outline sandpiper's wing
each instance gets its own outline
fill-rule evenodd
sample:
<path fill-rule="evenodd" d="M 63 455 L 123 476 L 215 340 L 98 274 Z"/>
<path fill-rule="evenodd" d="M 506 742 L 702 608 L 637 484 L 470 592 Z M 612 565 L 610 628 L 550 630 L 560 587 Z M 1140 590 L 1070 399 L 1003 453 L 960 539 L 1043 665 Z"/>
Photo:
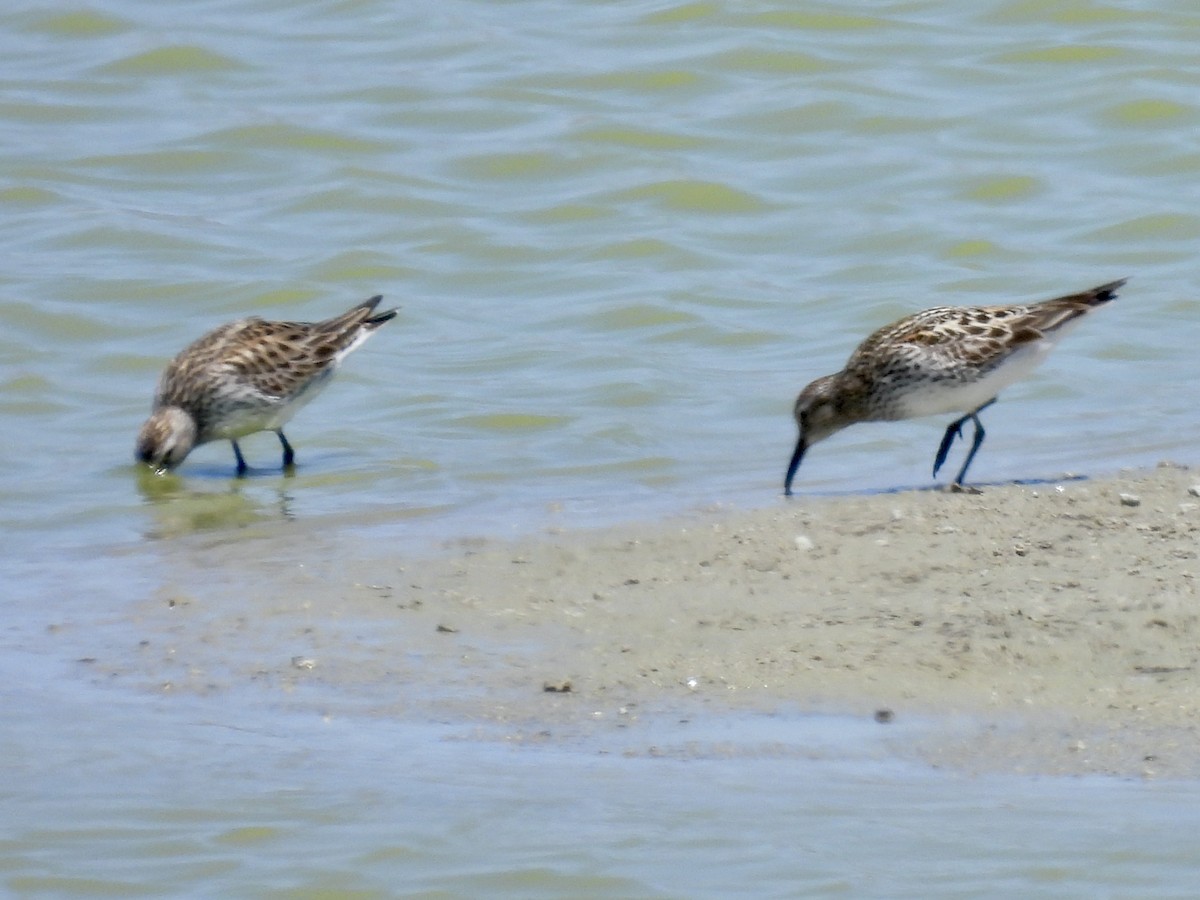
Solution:
<path fill-rule="evenodd" d="M 936 307 L 919 312 L 880 329 L 870 336 L 855 350 L 846 366 L 847 371 L 863 371 L 878 368 L 881 360 L 910 360 L 924 368 L 955 367 L 968 360 L 985 365 L 992 360 L 998 362 L 1027 344 L 1044 339 L 1087 312 L 1114 299 L 1125 278 L 1082 292 L 1036 303 L 974 307 Z"/>
<path fill-rule="evenodd" d="M 315 378 L 330 374 L 343 357 L 356 347 L 378 327 L 396 315 L 396 309 L 375 315 L 373 311 L 383 297 L 376 296 L 331 319 L 316 323 L 266 321 L 258 317 L 242 319 L 220 327 L 199 339 L 179 354 L 168 367 L 160 384 L 160 400 L 177 403 L 177 395 L 184 391 L 190 394 L 200 391 L 243 399 L 256 398 L 265 402 L 280 401 L 297 395 Z"/>

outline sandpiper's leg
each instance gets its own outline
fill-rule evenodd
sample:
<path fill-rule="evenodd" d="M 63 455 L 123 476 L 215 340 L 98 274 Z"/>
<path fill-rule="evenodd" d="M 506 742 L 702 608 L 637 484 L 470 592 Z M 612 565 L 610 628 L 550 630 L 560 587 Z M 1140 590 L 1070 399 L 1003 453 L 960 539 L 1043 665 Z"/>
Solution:
<path fill-rule="evenodd" d="M 961 470 L 953 483 L 960 485 L 970 464 L 984 437 L 985 433 L 977 414 L 997 401 L 993 398 L 971 412 L 952 422 L 947 428 L 936 455 L 933 470 L 934 478 L 944 462 L 954 439 L 961 435 L 962 425 L 970 419 L 975 425 L 975 432 L 971 449 Z"/>
<path fill-rule="evenodd" d="M 969 414 L 950 423 L 945 432 L 936 454 L 932 472 L 934 478 L 938 472 L 945 461 L 951 446 L 956 437 L 960 436 L 962 425 L 971 416 Z"/>
<path fill-rule="evenodd" d="M 236 440 L 230 440 L 236 457 L 237 466 L 236 471 L 237 477 L 245 477 L 248 467 L 241 452 Z"/>
<path fill-rule="evenodd" d="M 953 483 L 954 485 L 961 486 L 965 477 L 967 470 L 975 455 L 985 436 L 985 431 L 979 418 L 976 413 L 972 413 L 967 417 L 972 420 L 975 426 L 974 436 L 971 448 L 963 465 Z"/>
<path fill-rule="evenodd" d="M 284 469 L 291 469 L 294 465 L 294 460 L 295 456 L 294 451 L 280 428 L 276 433 L 279 438 L 283 448 L 283 465 Z"/>

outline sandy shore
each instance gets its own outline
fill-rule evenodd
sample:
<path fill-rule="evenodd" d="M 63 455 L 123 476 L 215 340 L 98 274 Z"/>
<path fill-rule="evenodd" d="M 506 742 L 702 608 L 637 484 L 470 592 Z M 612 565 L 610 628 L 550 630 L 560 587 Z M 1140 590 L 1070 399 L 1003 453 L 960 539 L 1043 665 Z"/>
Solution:
<path fill-rule="evenodd" d="M 896 723 L 929 716 L 922 738 L 895 751 L 956 769 L 1200 777 L 1197 578 L 1200 523 L 1200 472 L 1166 466 L 1100 480 L 986 488 L 980 495 L 931 492 L 783 500 L 756 512 L 711 511 L 653 525 L 547 535 L 516 543 L 483 540 L 458 542 L 433 559 L 398 560 L 384 548 L 312 533 L 282 562 L 255 540 L 240 541 L 240 562 L 228 542 L 188 550 L 189 559 L 139 613 L 140 669 L 160 691 L 221 690 L 255 682 L 337 712 L 353 697 L 358 712 L 499 724 L 516 739 L 578 728 L 620 727 L 648 716 L 734 709 L 840 712 L 867 717 L 885 709 Z M 211 574 L 197 585 L 195 566 Z"/>

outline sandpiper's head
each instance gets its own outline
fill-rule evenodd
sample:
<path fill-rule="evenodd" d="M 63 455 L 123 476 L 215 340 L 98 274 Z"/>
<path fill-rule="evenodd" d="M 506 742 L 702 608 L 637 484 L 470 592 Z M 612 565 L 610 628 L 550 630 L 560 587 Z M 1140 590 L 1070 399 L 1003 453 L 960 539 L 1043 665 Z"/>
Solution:
<path fill-rule="evenodd" d="M 853 420 L 847 417 L 842 393 L 838 388 L 836 375 L 828 375 L 817 379 L 808 385 L 798 396 L 794 408 L 794 415 L 799 431 L 799 437 L 785 477 L 785 495 L 790 495 L 793 478 L 808 447 L 825 439 L 850 424 Z"/>
<path fill-rule="evenodd" d="M 179 407 L 168 406 L 156 409 L 141 427 L 136 446 L 136 458 L 149 466 L 158 474 L 164 474 L 181 464 L 194 446 L 196 437 L 196 422 L 194 417 Z"/>

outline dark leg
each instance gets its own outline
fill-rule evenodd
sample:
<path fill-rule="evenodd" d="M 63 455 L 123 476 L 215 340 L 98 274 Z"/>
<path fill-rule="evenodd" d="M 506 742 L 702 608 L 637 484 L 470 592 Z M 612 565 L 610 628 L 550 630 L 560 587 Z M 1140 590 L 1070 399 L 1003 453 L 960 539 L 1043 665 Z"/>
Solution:
<path fill-rule="evenodd" d="M 294 465 L 294 459 L 295 455 L 293 449 L 280 429 L 275 432 L 280 439 L 283 449 L 283 465 L 284 469 L 291 469 Z"/>
<path fill-rule="evenodd" d="M 950 423 L 946 430 L 935 457 L 932 473 L 935 478 L 948 454 L 950 448 L 955 439 L 961 435 L 961 429 L 964 422 L 972 416 L 969 414 Z"/>
<path fill-rule="evenodd" d="M 997 398 L 993 398 L 971 412 L 952 422 L 947 428 L 936 455 L 933 470 L 934 478 L 944 462 L 955 439 L 961 435 L 962 427 L 966 421 L 971 420 L 975 426 L 975 432 L 972 445 L 967 457 L 966 461 L 954 482 L 960 485 L 973 458 L 984 438 L 985 432 L 977 414 L 995 402 Z"/>
<path fill-rule="evenodd" d="M 236 440 L 231 440 L 237 463 L 236 473 L 238 478 L 245 477 L 248 467 L 244 459 Z"/>
<path fill-rule="evenodd" d="M 974 412 L 968 416 L 974 422 L 975 428 L 974 436 L 971 448 L 963 465 L 953 483 L 954 485 L 961 486 L 965 477 L 967 470 L 983 440 L 985 436 L 985 431 L 980 420 L 976 414 Z"/>

